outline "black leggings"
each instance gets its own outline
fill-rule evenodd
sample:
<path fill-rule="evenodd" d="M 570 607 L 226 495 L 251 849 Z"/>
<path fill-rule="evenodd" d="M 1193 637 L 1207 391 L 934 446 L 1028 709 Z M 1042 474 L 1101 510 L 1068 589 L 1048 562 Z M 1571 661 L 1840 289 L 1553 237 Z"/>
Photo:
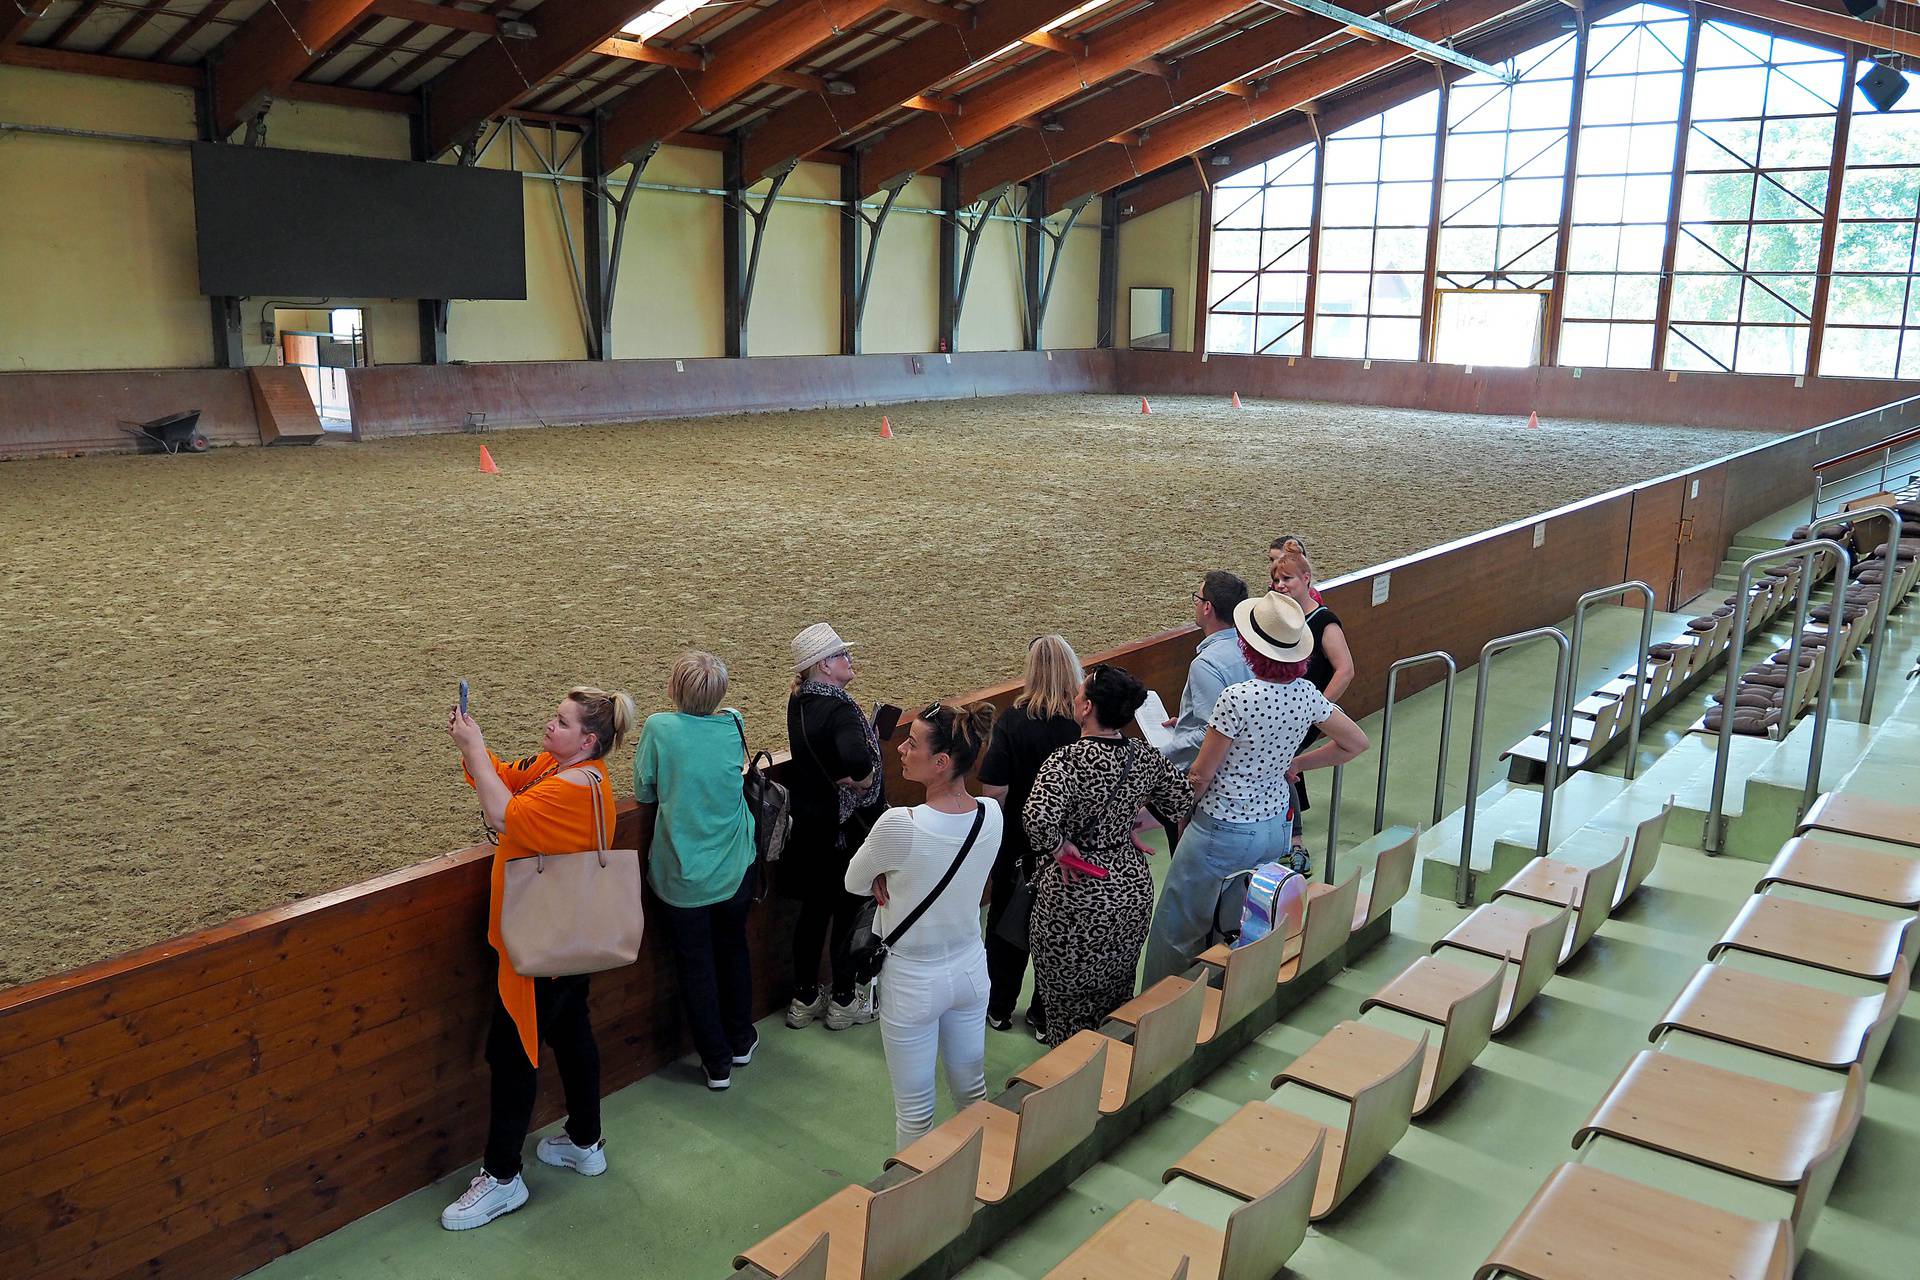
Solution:
<path fill-rule="evenodd" d="M 553 1051 L 569 1111 L 565 1132 L 579 1147 L 591 1146 L 601 1138 L 600 1060 L 588 1013 L 588 975 L 534 979 L 539 1038 Z M 519 1173 L 537 1092 L 538 1072 L 525 1054 L 516 1025 L 496 993 L 485 1053 L 491 1068 L 491 1111 L 483 1168 L 498 1180 L 509 1181 Z"/>
<path fill-rule="evenodd" d="M 800 912 L 795 926 L 793 960 L 793 998 L 808 1004 L 817 998 L 822 947 L 828 948 L 833 1000 L 844 1005 L 850 1002 L 856 985 L 849 950 L 853 930 L 866 897 L 845 892 L 840 869 L 823 868 L 800 901 Z"/>

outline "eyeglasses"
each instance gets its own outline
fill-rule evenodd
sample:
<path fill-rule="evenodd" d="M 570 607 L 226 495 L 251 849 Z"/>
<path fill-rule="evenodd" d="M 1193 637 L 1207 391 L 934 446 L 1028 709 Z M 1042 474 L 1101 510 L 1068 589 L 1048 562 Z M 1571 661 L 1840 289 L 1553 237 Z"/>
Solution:
<path fill-rule="evenodd" d="M 1190 600 L 1197 604 L 1203 600 L 1203 594 L 1198 591 L 1190 593 Z"/>

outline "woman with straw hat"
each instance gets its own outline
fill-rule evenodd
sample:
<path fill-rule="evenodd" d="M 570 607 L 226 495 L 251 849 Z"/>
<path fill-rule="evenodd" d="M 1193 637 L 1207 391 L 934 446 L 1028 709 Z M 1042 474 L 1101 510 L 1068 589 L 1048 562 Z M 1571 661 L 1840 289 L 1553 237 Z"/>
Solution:
<path fill-rule="evenodd" d="M 792 641 L 794 679 L 786 714 L 792 764 L 789 786 L 792 824 L 787 851 L 780 862 L 781 890 L 801 903 L 794 935 L 794 978 L 786 1024 L 801 1029 L 824 1017 L 830 1031 L 876 1020 L 870 989 L 858 989 L 848 949 L 864 899 L 846 891 L 842 883 L 849 860 L 886 806 L 878 733 L 846 688 L 856 676 L 849 645 L 828 623 L 808 625 Z M 819 976 L 823 944 L 829 952 L 831 988 L 821 990 Z"/>
<path fill-rule="evenodd" d="M 1148 937 L 1143 987 L 1185 970 L 1205 947 L 1223 888 L 1232 876 L 1287 854 L 1291 838 L 1289 779 L 1303 770 L 1330 767 L 1358 756 L 1368 745 L 1364 732 L 1304 677 L 1315 642 L 1300 603 L 1284 594 L 1273 592 L 1243 601 L 1233 612 L 1240 645 L 1255 679 L 1227 687 L 1216 703 L 1201 747 L 1188 776 L 1198 801 L 1174 853 Z M 1328 741 L 1305 754 L 1295 755 L 1308 731 L 1318 725 Z"/>

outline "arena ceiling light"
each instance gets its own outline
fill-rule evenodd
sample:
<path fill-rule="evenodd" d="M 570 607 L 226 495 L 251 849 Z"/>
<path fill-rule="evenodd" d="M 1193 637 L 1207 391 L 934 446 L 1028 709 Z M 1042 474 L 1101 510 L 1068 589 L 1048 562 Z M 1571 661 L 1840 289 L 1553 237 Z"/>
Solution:
<path fill-rule="evenodd" d="M 1364 15 L 1323 0 L 1258 0 L 1265 5 L 1283 12 L 1294 11 L 1310 13 L 1335 20 L 1346 26 L 1406 48 L 1420 55 L 1455 65 L 1509 85 L 1516 83 L 1519 77 L 1515 72 L 1497 67 Z"/>

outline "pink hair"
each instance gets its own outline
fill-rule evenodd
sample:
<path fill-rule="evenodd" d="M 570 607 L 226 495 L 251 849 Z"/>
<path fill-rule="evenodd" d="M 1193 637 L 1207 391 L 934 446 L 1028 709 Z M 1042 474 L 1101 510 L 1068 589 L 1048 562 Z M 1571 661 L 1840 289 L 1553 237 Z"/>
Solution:
<path fill-rule="evenodd" d="M 1256 678 L 1277 683 L 1286 683 L 1304 677 L 1308 668 L 1307 661 L 1286 662 L 1273 659 L 1252 648 L 1243 638 L 1239 638 L 1239 644 L 1242 654 Z"/>

